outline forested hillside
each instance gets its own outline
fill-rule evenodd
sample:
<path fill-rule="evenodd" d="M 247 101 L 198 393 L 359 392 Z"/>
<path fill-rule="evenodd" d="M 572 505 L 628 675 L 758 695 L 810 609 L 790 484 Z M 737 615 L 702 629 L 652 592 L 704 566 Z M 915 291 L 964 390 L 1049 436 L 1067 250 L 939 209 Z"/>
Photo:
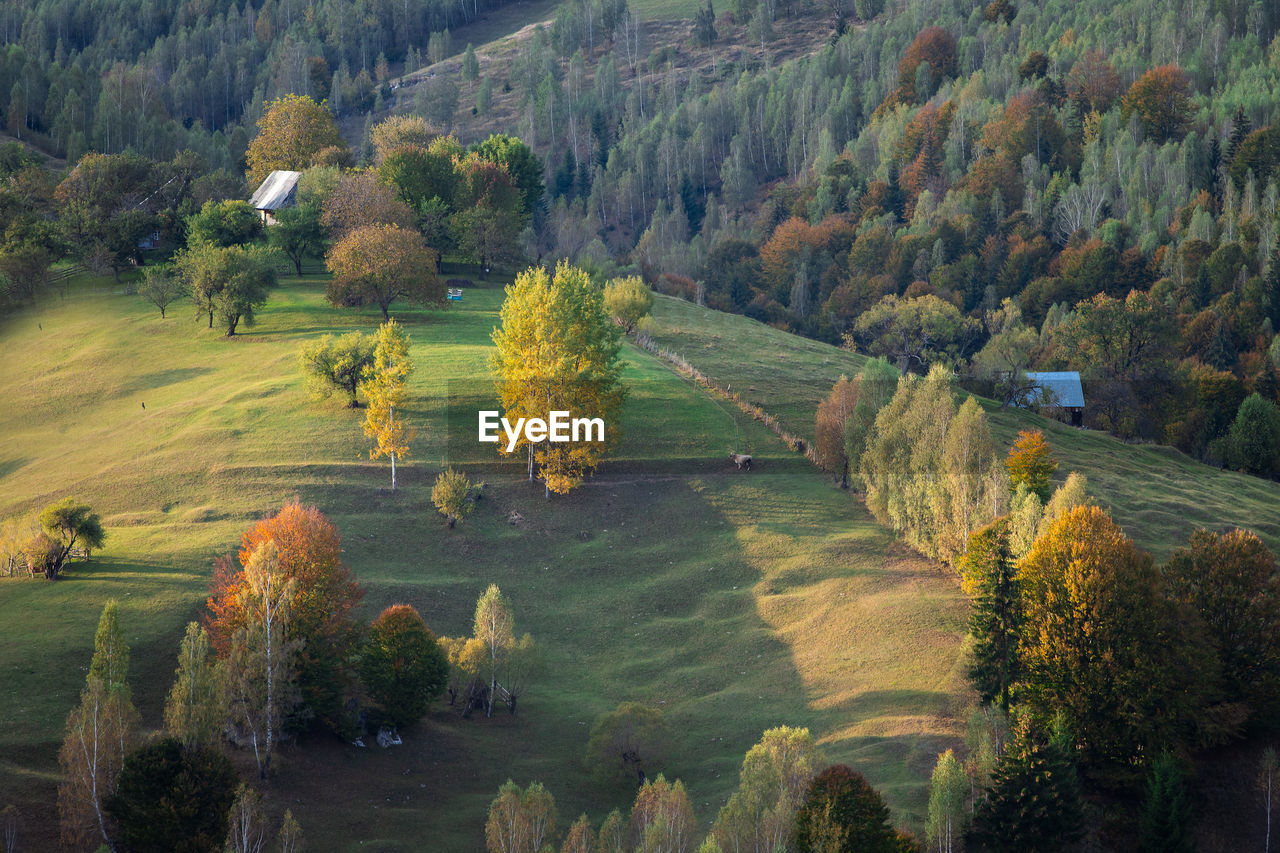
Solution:
<path fill-rule="evenodd" d="M 520 105 L 516 129 L 547 158 L 548 207 L 529 255 L 630 260 L 661 290 L 891 358 L 918 371 L 939 360 L 988 381 L 1028 368 L 1081 370 L 1095 406 L 1091 424 L 1121 435 L 1169 443 L 1200 457 L 1268 474 L 1275 464 L 1235 458 L 1224 437 L 1249 393 L 1274 401 L 1280 352 L 1272 343 L 1280 312 L 1280 264 L 1276 264 L 1276 88 L 1280 79 L 1275 10 L 1262 3 L 998 3 L 856 3 L 829 16 L 830 41 L 813 55 L 772 66 L 766 53 L 698 65 L 687 58 L 728 34 L 762 47 L 792 7 L 745 3 L 690 26 L 687 42 L 636 52 L 623 27 L 609 39 L 588 37 L 586 4 L 567 3 L 551 27 L 530 37 L 504 80 L 482 80 L 475 97 L 490 83 L 513 88 Z M 914 343 L 888 344 L 902 328 L 914 328 Z"/>

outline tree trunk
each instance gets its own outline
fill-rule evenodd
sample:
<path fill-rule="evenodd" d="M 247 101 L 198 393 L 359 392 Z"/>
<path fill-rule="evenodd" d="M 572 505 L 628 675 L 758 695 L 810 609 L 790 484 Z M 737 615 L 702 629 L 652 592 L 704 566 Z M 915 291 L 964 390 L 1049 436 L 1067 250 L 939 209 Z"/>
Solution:
<path fill-rule="evenodd" d="M 528 457 L 528 476 L 529 482 L 534 482 L 534 457 L 532 445 L 527 445 Z"/>
<path fill-rule="evenodd" d="M 394 492 L 396 488 L 396 455 L 394 452 L 390 454 L 391 464 L 391 477 L 392 483 L 391 488 Z"/>
<path fill-rule="evenodd" d="M 389 303 L 387 304 L 380 304 L 380 306 L 384 322 L 389 322 L 390 318 L 388 309 Z"/>
<path fill-rule="evenodd" d="M 299 255 L 293 259 L 294 261 L 297 276 L 301 277 L 302 273 L 301 264 L 301 256 Z"/>
<path fill-rule="evenodd" d="M 162 320 L 166 319 L 165 318 L 165 306 L 160 306 L 160 308 L 162 316 Z"/>

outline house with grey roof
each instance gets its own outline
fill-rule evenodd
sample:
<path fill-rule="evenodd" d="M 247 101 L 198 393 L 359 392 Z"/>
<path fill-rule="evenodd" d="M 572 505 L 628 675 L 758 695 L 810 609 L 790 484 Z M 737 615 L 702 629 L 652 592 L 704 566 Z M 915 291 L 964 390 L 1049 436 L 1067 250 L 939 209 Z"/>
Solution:
<path fill-rule="evenodd" d="M 1030 397 L 1030 402 L 1048 411 L 1067 413 L 1073 426 L 1082 426 L 1085 404 L 1085 400 L 1079 373 L 1075 371 L 1061 371 L 1057 372 L 1025 372 L 1027 379 L 1036 386 Z"/>
<path fill-rule="evenodd" d="M 294 206 L 296 202 L 297 186 L 301 173 L 296 171 L 278 170 L 270 173 L 251 198 L 250 203 L 259 213 L 264 224 L 271 225 L 275 223 L 274 212 L 282 208 Z"/>

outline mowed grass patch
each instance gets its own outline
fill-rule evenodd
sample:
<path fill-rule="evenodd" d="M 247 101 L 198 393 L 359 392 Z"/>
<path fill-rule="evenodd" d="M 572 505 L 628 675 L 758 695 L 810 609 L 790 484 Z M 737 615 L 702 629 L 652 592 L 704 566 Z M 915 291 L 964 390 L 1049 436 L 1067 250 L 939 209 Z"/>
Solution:
<path fill-rule="evenodd" d="M 784 332 L 748 317 L 703 308 L 676 297 L 657 294 L 648 328 L 655 345 L 681 355 L 718 384 L 740 394 L 743 399 L 758 405 L 781 420 L 790 432 L 813 439 L 816 403 L 826 397 L 842 374 L 853 379 L 865 364 L 866 357 L 837 347 Z"/>
<path fill-rule="evenodd" d="M 852 762 L 885 790 L 897 818 L 922 826 L 929 770 L 939 749 L 954 744 L 967 694 L 958 662 L 966 607 L 950 579 L 901 546 L 759 425 L 629 345 L 623 350 L 630 393 L 617 452 L 582 489 L 551 501 L 524 479 L 524 465 L 476 442 L 475 409 L 493 397 L 486 366 L 502 283 L 484 281 L 446 309 L 394 310 L 414 340 L 410 416 L 421 429 L 397 492 L 390 493 L 388 465 L 368 461 L 361 411 L 307 397 L 296 359 L 302 343 L 324 333 L 374 329 L 380 316 L 328 307 L 321 278 L 289 276 L 245 334 L 229 340 L 191 320 L 189 306 L 176 305 L 167 321 L 137 297 L 84 292 L 19 315 L 0 331 L 0 518 L 25 515 L 66 494 L 92 503 L 109 530 L 106 548 L 55 585 L 33 580 L 0 581 L 0 678 L 0 802 L 16 801 L 49 843 L 56 837 L 57 750 L 87 669 L 98 614 L 107 598 L 118 598 L 133 651 L 132 685 L 146 726 L 157 729 L 183 625 L 201 611 L 214 556 L 233 550 L 244 528 L 293 497 L 318 506 L 339 524 L 346 557 L 367 591 L 363 617 L 399 600 L 413 603 L 440 634 L 468 633 L 475 599 L 489 582 L 499 583 L 514 604 L 518 631 L 533 633 L 546 652 L 547 670 L 521 701 L 520 715 L 468 720 L 441 706 L 395 750 L 358 749 L 319 735 L 284 750 L 267 792 L 274 811 L 292 807 L 310 836 L 331 849 L 478 850 L 486 807 L 504 779 L 543 780 L 559 800 L 563 826 L 584 809 L 598 822 L 613 807 L 626 808 L 635 791 L 627 784 L 600 784 L 580 762 L 592 720 L 627 699 L 664 708 L 677 735 L 663 771 L 686 779 L 704 829 L 735 784 L 742 756 L 765 728 L 783 723 L 811 726 L 830 759 Z M 428 502 L 431 483 L 443 464 L 455 464 L 490 484 L 474 515 L 450 532 Z M 726 453 L 748 446 L 759 462 L 751 474 L 735 472 Z"/>
<path fill-rule="evenodd" d="M 1060 482 L 1071 471 L 1080 471 L 1088 477 L 1090 494 L 1109 510 L 1130 536 L 1160 559 L 1186 544 L 1191 532 L 1199 526 L 1215 530 L 1240 527 L 1254 531 L 1274 550 L 1280 551 L 1280 484 L 1204 465 L 1169 447 L 1126 443 L 1098 431 L 1078 429 L 1027 411 L 1000 408 L 994 401 L 982 400 L 998 442 L 1008 448 L 1022 429 L 1043 429 L 1059 463 L 1057 478 Z M 812 437 L 816 408 L 842 374 L 854 377 L 866 358 L 833 346 L 787 333 L 742 316 L 709 310 L 673 297 L 655 296 L 652 337 L 661 346 L 684 355 L 695 367 L 781 418 L 794 431 Z"/>

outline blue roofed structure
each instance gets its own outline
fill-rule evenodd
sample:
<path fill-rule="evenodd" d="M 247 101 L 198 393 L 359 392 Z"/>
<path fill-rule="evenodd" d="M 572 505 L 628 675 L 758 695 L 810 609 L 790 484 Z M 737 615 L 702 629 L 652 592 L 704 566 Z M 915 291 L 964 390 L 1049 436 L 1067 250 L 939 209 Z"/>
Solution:
<path fill-rule="evenodd" d="M 1037 393 L 1032 396 L 1040 398 L 1040 402 L 1051 408 L 1070 413 L 1072 423 L 1077 426 L 1082 426 L 1085 401 L 1079 372 L 1074 371 L 1061 371 L 1057 372 L 1026 372 L 1026 377 L 1037 386 Z"/>

